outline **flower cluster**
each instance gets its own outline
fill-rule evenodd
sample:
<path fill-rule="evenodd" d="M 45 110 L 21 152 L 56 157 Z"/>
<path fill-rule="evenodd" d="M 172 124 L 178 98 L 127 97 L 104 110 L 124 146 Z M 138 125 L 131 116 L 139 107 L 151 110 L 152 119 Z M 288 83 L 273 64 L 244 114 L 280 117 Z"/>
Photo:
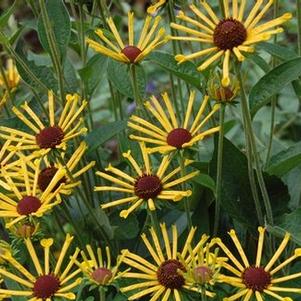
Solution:
<path fill-rule="evenodd" d="M 103 20 L 103 26 L 83 42 L 97 52 L 127 66 L 132 73 L 131 82 L 135 100 L 139 104 L 139 95 L 135 67 L 148 58 L 152 52 L 170 41 L 196 42 L 210 47 L 188 54 L 175 54 L 175 62 L 181 63 L 209 55 L 196 70 L 201 72 L 211 66 L 214 74 L 204 86 L 199 85 L 199 91 L 187 89 L 187 99 L 182 94 L 181 109 L 175 96 L 165 92 L 158 96 L 151 96 L 127 121 L 130 143 L 130 147 L 122 153 L 120 162 L 108 164 L 104 169 L 98 152 L 96 157 L 99 162 L 91 161 L 87 155 L 89 139 L 82 139 L 93 126 L 93 117 L 88 122 L 85 113 L 86 106 L 91 111 L 89 100 L 84 100 L 77 93 L 58 96 L 55 91 L 49 91 L 47 98 L 11 104 L 11 112 L 21 125 L 15 128 L 7 121 L 0 124 L 0 217 L 14 239 L 21 240 L 25 247 L 25 254 L 32 262 L 26 262 L 8 243 L 0 242 L 0 299 L 23 297 L 30 301 L 80 300 L 80 285 L 89 286 L 90 291 L 97 288 L 101 294 L 113 287 L 132 300 L 147 298 L 151 301 L 182 301 L 187 293 L 196 294 L 204 300 L 216 297 L 218 285 L 222 284 L 229 287 L 223 301 L 250 300 L 265 301 L 265 296 L 284 301 L 294 300 L 285 294 L 301 293 L 300 288 L 280 284 L 301 277 L 301 272 L 279 275 L 280 271 L 301 256 L 301 249 L 295 248 L 291 256 L 283 258 L 291 236 L 287 232 L 273 254 L 273 245 L 266 242 L 266 228 L 258 227 L 259 234 L 255 260 L 251 250 L 245 251 L 235 231 L 230 229 L 229 235 L 234 245 L 230 246 L 220 238 L 198 233 L 198 229 L 189 224 L 191 213 L 189 198 L 194 193 L 190 183 L 200 175 L 192 158 L 200 145 L 211 136 L 222 131 L 221 126 L 216 124 L 216 114 L 226 102 L 232 102 L 240 88 L 231 74 L 231 59 L 235 63 L 244 61 L 246 53 L 254 52 L 257 43 L 267 40 L 284 30 L 280 26 L 291 18 L 291 14 L 287 13 L 269 22 L 261 22 L 272 5 L 274 0 L 257 0 L 246 17 L 247 0 L 223 0 L 223 17 L 219 18 L 206 0 L 200 0 L 200 8 L 191 3 L 189 14 L 181 11 L 176 15 L 181 24 L 173 22 L 169 25 L 174 33 L 171 37 L 161 25 L 161 16 L 154 16 L 167 4 L 168 0 L 156 0 L 148 9 L 139 38 L 135 36 L 134 13 L 128 12 L 127 26 L 128 38 L 127 44 L 122 40 L 117 24 L 111 16 Z M 43 222 L 53 219 L 59 225 L 61 221 L 56 214 L 60 211 L 65 212 L 64 219 L 75 220 L 68 207 L 78 195 L 82 203 L 78 201 L 77 205 L 85 220 L 88 212 L 100 226 L 103 241 L 87 242 L 78 228 L 77 221 L 71 223 L 81 247 L 76 247 L 73 241 L 74 237 L 63 229 L 65 241 L 61 247 L 57 245 L 56 236 L 40 239 L 38 233 Z M 151 219 L 149 234 L 141 234 L 142 243 L 138 241 L 135 249 L 121 247 L 113 241 L 114 233 L 107 234 L 105 222 L 95 212 L 114 207 L 118 210 L 119 216 L 125 219 L 132 215 L 146 212 L 145 228 Z M 1 69 L 0 84 L 0 109 L 7 106 L 18 88 L 20 79 L 13 61 L 9 58 L 7 71 Z M 187 216 L 188 234 L 181 227 L 158 222 L 157 210 L 184 204 Z M 222 58 L 223 62 L 217 73 L 213 64 Z M 176 31 L 185 32 L 185 36 L 179 36 Z M 210 99 L 216 100 L 215 104 L 211 107 Z M 93 195 L 90 189 L 102 193 Z M 18 285 L 9 286 L 11 280 Z M 96 166 L 95 174 L 90 171 Z M 103 198 L 98 202 L 99 194 Z"/>

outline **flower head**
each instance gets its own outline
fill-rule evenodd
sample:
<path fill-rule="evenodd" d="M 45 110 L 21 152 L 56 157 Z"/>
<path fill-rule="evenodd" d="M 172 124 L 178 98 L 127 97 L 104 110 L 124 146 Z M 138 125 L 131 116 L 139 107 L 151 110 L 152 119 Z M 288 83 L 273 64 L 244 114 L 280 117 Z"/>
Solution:
<path fill-rule="evenodd" d="M 0 185 L 4 188 L 9 190 L 12 194 L 5 194 L 0 192 L 0 217 L 6 218 L 6 227 L 8 228 L 17 223 L 33 217 L 40 217 L 48 211 L 54 206 L 60 203 L 61 199 L 57 197 L 64 184 L 57 186 L 60 181 L 65 175 L 66 171 L 64 169 L 57 173 L 48 186 L 42 193 L 37 188 L 38 184 L 37 181 L 39 170 L 39 164 L 36 165 L 34 176 L 35 181 L 30 184 L 28 171 L 25 159 L 23 157 L 20 159 L 22 171 L 22 177 L 16 180 L 12 178 L 11 173 L 6 170 L 6 168 L 2 168 L 2 174 L 5 180 L 5 186 Z"/>
<path fill-rule="evenodd" d="M 158 100 L 153 96 L 150 103 L 149 101 L 145 103 L 146 107 L 159 123 L 159 126 L 153 124 L 135 115 L 131 116 L 128 126 L 133 129 L 145 135 L 130 135 L 130 138 L 138 141 L 142 141 L 156 146 L 147 149 L 150 153 L 159 152 L 164 153 L 190 147 L 192 146 L 211 134 L 219 131 L 219 126 L 205 130 L 203 129 L 205 125 L 216 111 L 219 109 L 219 105 L 214 106 L 213 110 L 201 120 L 209 100 L 208 96 L 205 97 L 195 117 L 192 122 L 192 110 L 195 103 L 195 92 L 192 92 L 190 95 L 184 120 L 181 124 L 172 105 L 167 93 L 162 94 L 163 101 L 167 110 L 167 115 Z"/>
<path fill-rule="evenodd" d="M 111 186 L 96 186 L 94 191 L 110 191 L 123 192 L 129 194 L 131 196 L 104 204 L 100 207 L 105 208 L 131 203 L 131 206 L 126 210 L 122 210 L 120 214 L 121 217 L 127 218 L 129 214 L 144 204 L 147 204 L 149 210 L 156 210 L 155 200 L 164 200 L 179 201 L 186 197 L 191 195 L 191 190 L 172 190 L 175 186 L 192 178 L 199 173 L 197 171 L 191 172 L 184 176 L 174 180 L 170 180 L 172 177 L 181 171 L 180 167 L 176 168 L 168 174 L 166 173 L 171 161 L 171 156 L 164 156 L 156 172 L 153 171 L 149 155 L 147 153 L 144 143 L 140 143 L 141 152 L 143 157 L 144 165 L 141 169 L 138 164 L 129 151 L 123 155 L 129 162 L 137 175 L 132 176 L 127 174 L 120 170 L 110 165 L 106 168 L 106 172 L 97 172 L 96 174 L 105 179 L 113 183 L 117 184 L 117 187 Z M 186 166 L 192 163 L 192 161 L 186 161 Z"/>
<path fill-rule="evenodd" d="M 7 62 L 7 68 L 5 71 L 4 78 L 1 74 L 0 77 L 0 87 L 9 88 L 9 89 L 13 89 L 17 87 L 20 81 L 20 77 L 19 75 L 16 67 L 13 60 L 12 59 L 8 59 Z"/>
<path fill-rule="evenodd" d="M 292 18 L 291 14 L 287 13 L 282 16 L 265 23 L 259 24 L 274 2 L 273 0 L 257 0 L 250 12 L 248 16 L 245 17 L 246 0 L 242 0 L 239 6 L 237 0 L 232 0 L 232 11 L 230 8 L 230 0 L 223 0 L 224 6 L 224 18 L 219 18 L 212 9 L 206 0 L 200 0 L 200 3 L 206 13 L 204 13 L 194 5 L 189 5 L 192 12 L 196 15 L 196 19 L 191 18 L 181 11 L 178 16 L 179 19 L 192 25 L 195 29 L 190 27 L 174 23 L 170 24 L 173 28 L 188 34 L 188 36 L 180 37 L 172 37 L 172 39 L 179 40 L 198 42 L 210 45 L 212 47 L 187 55 L 180 54 L 176 56 L 176 60 L 180 63 L 207 55 L 211 55 L 198 68 L 199 71 L 203 71 L 214 62 L 223 57 L 223 74 L 222 83 L 224 87 L 230 85 L 229 68 L 230 60 L 231 56 L 237 57 L 238 61 L 243 61 L 245 57 L 243 53 L 253 52 L 255 44 L 270 39 L 271 36 L 284 31 L 279 26 Z"/>
<path fill-rule="evenodd" d="M 187 262 L 191 261 L 191 256 L 188 247 L 192 242 L 196 228 L 192 228 L 189 233 L 185 244 L 180 256 L 181 260 L 177 257 L 178 249 L 178 235 L 176 226 L 172 225 L 172 243 L 170 240 L 165 224 L 161 224 L 162 239 L 164 243 L 163 249 L 160 244 L 160 238 L 153 228 L 149 229 L 153 241 L 149 240 L 145 234 L 142 234 L 142 239 L 151 257 L 151 261 L 148 261 L 143 257 L 128 251 L 123 260 L 123 262 L 133 269 L 125 273 L 122 277 L 142 280 L 135 284 L 121 288 L 121 292 L 128 292 L 139 289 L 139 291 L 128 298 L 128 300 L 136 300 L 147 295 L 153 295 L 149 300 L 153 301 L 162 300 L 172 300 L 181 301 L 180 292 L 185 289 L 198 292 L 198 290 L 187 283 L 183 274 L 189 269 Z M 191 251 L 195 255 L 197 250 L 207 237 L 203 236 L 196 247 Z M 206 292 L 208 296 L 213 297 L 214 293 Z"/>
<path fill-rule="evenodd" d="M 161 18 L 159 17 L 154 18 L 153 25 L 151 25 L 153 19 L 150 15 L 146 17 L 142 31 L 139 40 L 136 45 L 134 34 L 134 12 L 128 12 L 128 43 L 125 45 L 120 36 L 112 18 L 108 18 L 107 21 L 109 27 L 114 37 L 114 41 L 109 40 L 101 29 L 97 29 L 95 32 L 97 35 L 105 45 L 99 43 L 91 39 L 87 39 L 88 45 L 96 51 L 113 59 L 128 64 L 137 63 L 143 60 L 150 52 L 167 42 L 164 28 L 158 28 Z"/>
<path fill-rule="evenodd" d="M 44 250 L 44 264 L 42 265 L 30 238 L 25 239 L 25 244 L 35 269 L 35 272 L 29 271 L 8 252 L 2 257 L 18 272 L 13 274 L 5 269 L 0 268 L 0 274 L 3 278 L 7 278 L 18 283 L 25 288 L 22 290 L 12 290 L 0 289 L 0 294 L 8 294 L 12 296 L 21 296 L 26 297 L 30 300 L 42 301 L 43 300 L 54 300 L 54 298 L 73 300 L 77 297 L 71 290 L 80 284 L 81 280 L 77 275 L 82 271 L 79 269 L 72 271 L 75 261 L 79 253 L 79 249 L 76 249 L 70 259 L 69 263 L 62 270 L 63 261 L 73 239 L 68 233 L 65 240 L 65 241 L 55 265 L 51 267 L 50 260 L 50 249 L 54 242 L 52 238 L 46 239 L 42 239 L 40 243 Z"/>
<path fill-rule="evenodd" d="M 266 265 L 262 264 L 262 257 L 264 244 L 265 228 L 258 227 L 259 235 L 256 258 L 255 264 L 250 264 L 248 259 L 234 230 L 230 230 L 229 234 L 236 247 L 241 259 L 242 260 L 237 259 L 227 247 L 223 243 L 220 239 L 215 239 L 215 241 L 224 252 L 232 263 L 232 265 L 225 262 L 223 263 L 223 267 L 232 274 L 231 276 L 225 275 L 222 277 L 222 281 L 231 285 L 237 288 L 239 291 L 232 296 L 224 299 L 224 301 L 232 301 L 240 299 L 242 297 L 247 301 L 254 295 L 258 301 L 264 300 L 264 295 L 267 295 L 277 300 L 293 301 L 288 297 L 283 297 L 277 293 L 288 293 L 292 292 L 297 293 L 301 293 L 301 289 L 299 288 L 283 287 L 279 286 L 280 283 L 300 277 L 300 273 L 277 277 L 276 274 L 278 272 L 294 260 L 301 256 L 301 249 L 296 249 L 293 255 L 279 264 L 275 266 L 276 261 L 279 260 L 289 241 L 290 235 L 286 233 L 280 245 Z"/>
<path fill-rule="evenodd" d="M 119 273 L 119 267 L 125 255 L 125 253 L 117 258 L 116 265 L 112 266 L 110 249 L 106 246 L 106 260 L 104 260 L 103 253 L 101 248 L 97 248 L 96 255 L 91 246 L 87 244 L 86 248 L 88 253 L 88 257 L 85 251 L 81 251 L 82 259 L 83 257 L 83 262 L 76 261 L 76 263 L 81 269 L 84 274 L 88 279 L 91 283 L 102 286 L 107 286 L 111 284 L 124 273 Z"/>
<path fill-rule="evenodd" d="M 55 158 L 56 162 L 50 162 L 46 156 L 42 161 L 36 159 L 33 163 L 31 160 L 26 160 L 28 171 L 28 179 L 31 185 L 34 185 L 35 181 L 37 181 L 37 186 L 40 191 L 44 192 L 47 188 L 54 177 L 61 173 L 65 170 L 65 175 L 57 183 L 53 190 L 57 189 L 60 184 L 65 184 L 59 192 L 61 194 L 70 194 L 74 188 L 79 186 L 81 183 L 81 181 L 77 179 L 84 173 L 95 165 L 95 161 L 93 161 L 84 166 L 85 167 L 79 168 L 78 166 L 84 155 L 86 150 L 87 150 L 87 146 L 85 142 L 81 142 L 79 146 L 73 153 L 66 163 L 64 163 L 66 157 L 66 153 L 62 153 L 61 161 Z M 18 164 L 20 160 L 18 160 L 6 166 L 8 167 L 8 172 L 13 179 L 19 180 L 23 178 L 23 169 L 22 165 Z M 36 171 L 38 168 L 38 174 L 36 180 Z"/>
<path fill-rule="evenodd" d="M 55 119 L 55 105 L 53 93 L 50 91 L 48 95 L 49 117 L 49 124 L 46 126 L 34 111 L 30 107 L 26 102 L 21 106 L 32 120 L 28 118 L 20 111 L 15 107 L 12 109 L 16 116 L 30 129 L 31 133 L 3 126 L 0 126 L 0 137 L 3 139 L 9 139 L 16 143 L 20 144 L 14 148 L 10 147 L 11 149 L 20 151 L 25 150 L 30 150 L 34 152 L 29 156 L 32 158 L 44 155 L 53 149 L 60 149 L 66 147 L 66 142 L 86 132 L 86 128 L 82 127 L 83 120 L 78 118 L 88 102 L 85 101 L 78 107 L 80 99 L 78 95 L 67 95 L 65 105 L 57 122 Z"/>

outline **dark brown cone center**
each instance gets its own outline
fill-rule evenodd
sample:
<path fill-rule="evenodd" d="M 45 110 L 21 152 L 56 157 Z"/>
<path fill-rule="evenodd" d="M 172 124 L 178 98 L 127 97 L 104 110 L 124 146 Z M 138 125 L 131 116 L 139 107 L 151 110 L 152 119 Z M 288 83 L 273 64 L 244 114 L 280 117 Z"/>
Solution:
<path fill-rule="evenodd" d="M 247 37 L 247 31 L 243 24 L 239 21 L 232 18 L 228 18 L 228 19 L 221 20 L 219 24 L 216 27 L 214 31 L 213 37 L 214 43 L 219 49 L 224 50 L 232 50 L 233 48 L 243 44 L 246 41 Z"/>
<path fill-rule="evenodd" d="M 135 183 L 135 193 L 139 198 L 144 199 L 156 198 L 160 193 L 162 190 L 162 184 L 160 179 L 155 175 L 143 175 L 137 179 Z"/>
<path fill-rule="evenodd" d="M 247 268 L 246 268 L 242 275 L 243 282 L 246 286 L 246 287 L 255 291 L 263 292 L 271 283 L 271 277 L 270 273 L 265 271 L 263 267 L 249 267 Z"/>
<path fill-rule="evenodd" d="M 34 284 L 33 291 L 35 297 L 43 299 L 51 298 L 59 289 L 60 285 L 60 282 L 58 278 L 51 274 L 47 275 L 45 275 L 39 276 Z"/>
<path fill-rule="evenodd" d="M 98 283 L 102 285 L 106 285 L 111 279 L 113 275 L 111 271 L 108 269 L 103 267 L 99 267 L 101 268 L 98 268 L 94 271 L 92 272 L 91 277 L 94 280 Z"/>
<path fill-rule="evenodd" d="M 37 198 L 33 196 L 26 196 L 18 202 L 17 208 L 17 212 L 21 215 L 29 215 L 29 214 L 37 212 L 39 208 L 40 208 L 42 204 L 40 200 Z"/>
<path fill-rule="evenodd" d="M 45 191 L 49 185 L 55 175 L 58 170 L 56 167 L 52 166 L 46 168 L 41 171 L 38 177 L 38 185 L 41 190 L 41 191 Z M 62 177 L 64 178 L 60 179 L 53 189 L 54 192 L 62 183 L 66 183 L 66 177 Z"/>
<path fill-rule="evenodd" d="M 129 59 L 130 63 L 135 63 L 136 58 L 143 52 L 137 47 L 135 46 L 126 46 L 121 52 Z"/>
<path fill-rule="evenodd" d="M 185 280 L 184 277 L 177 271 L 180 270 L 186 273 L 186 270 L 184 266 L 177 260 L 167 260 L 161 264 L 157 272 L 157 277 L 160 284 L 165 287 L 171 289 L 179 289 L 185 284 Z"/>
<path fill-rule="evenodd" d="M 61 143 L 64 138 L 64 134 L 63 130 L 59 127 L 53 126 L 55 127 L 48 127 L 41 130 L 39 134 L 36 135 L 36 141 L 39 147 L 43 149 L 52 148 L 54 148 Z"/>
<path fill-rule="evenodd" d="M 183 145 L 184 144 L 188 142 L 192 139 L 192 137 L 191 133 L 187 130 L 183 128 L 177 128 L 175 129 L 174 129 L 168 134 L 167 139 L 167 143 L 171 146 L 178 148 L 176 149 L 181 149 Z"/>
<path fill-rule="evenodd" d="M 227 101 L 231 100 L 234 95 L 234 94 L 231 88 L 227 87 L 221 87 L 221 88 L 217 90 L 216 95 L 218 101 Z"/>

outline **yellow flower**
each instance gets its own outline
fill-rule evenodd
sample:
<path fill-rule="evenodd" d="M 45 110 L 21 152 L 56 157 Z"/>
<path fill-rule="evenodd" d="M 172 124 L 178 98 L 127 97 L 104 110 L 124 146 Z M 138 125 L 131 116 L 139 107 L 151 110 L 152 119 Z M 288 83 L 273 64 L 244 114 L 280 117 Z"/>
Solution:
<path fill-rule="evenodd" d="M 161 7 L 168 1 L 166 0 L 155 0 L 154 3 L 153 5 L 152 3 L 152 5 L 148 7 L 147 12 L 147 13 L 152 15 L 156 13 L 160 7 Z"/>
<path fill-rule="evenodd" d="M 8 59 L 7 62 L 7 69 L 5 72 L 5 77 L 3 77 L 0 73 L 0 87 L 7 88 L 7 86 L 11 89 L 15 88 L 18 86 L 20 79 L 20 77 L 17 71 L 17 69 L 12 59 Z"/>
<path fill-rule="evenodd" d="M 18 273 L 12 273 L 4 269 L 0 268 L 0 274 L 3 278 L 7 278 L 16 282 L 20 285 L 24 287 L 24 289 L 18 290 L 0 289 L 0 294 L 7 294 L 12 296 L 27 297 L 29 301 L 50 301 L 56 298 L 62 299 L 75 300 L 76 297 L 72 290 L 80 284 L 81 280 L 77 275 L 82 271 L 79 269 L 72 271 L 75 262 L 80 250 L 77 248 L 71 257 L 68 264 L 62 270 L 63 261 L 73 239 L 68 233 L 65 240 L 65 241 L 55 265 L 53 267 L 50 263 L 50 248 L 54 242 L 52 238 L 42 239 L 40 243 L 44 250 L 44 263 L 42 266 L 32 242 L 29 238 L 25 239 L 25 244 L 35 269 L 35 272 L 29 271 L 9 253 L 3 256 L 5 259 Z"/>
<path fill-rule="evenodd" d="M 64 187 L 58 192 L 61 194 L 71 194 L 73 189 L 81 184 L 81 180 L 76 180 L 84 173 L 88 170 L 95 165 L 95 161 L 93 161 L 81 168 L 77 168 L 79 164 L 82 159 L 84 154 L 88 147 L 85 142 L 81 142 L 79 146 L 73 153 L 69 160 L 63 166 L 62 164 L 65 159 L 65 153 L 62 154 L 62 161 L 53 163 L 46 158 L 44 158 L 44 165 L 41 169 L 41 163 L 39 159 L 34 162 L 26 160 L 27 168 L 29 169 L 28 174 L 30 185 L 33 185 L 35 181 L 36 171 L 38 168 L 38 173 L 37 186 L 40 191 L 44 192 L 47 188 L 52 180 L 56 175 L 61 173 L 65 170 L 65 174 L 59 181 L 56 185 L 57 186 L 64 183 Z M 17 160 L 17 161 L 7 165 L 7 172 L 13 179 L 19 180 L 23 178 L 23 166 L 17 164 L 21 161 Z"/>
<path fill-rule="evenodd" d="M 80 268 L 85 276 L 88 278 L 91 283 L 102 286 L 108 286 L 123 275 L 123 273 L 120 273 L 117 275 L 119 267 L 123 260 L 125 253 L 117 258 L 116 264 L 113 268 L 111 261 L 111 256 L 109 247 L 106 247 L 106 261 L 104 260 L 103 255 L 101 248 L 97 248 L 97 254 L 96 256 L 90 244 L 86 246 L 89 258 L 87 256 L 85 252 L 81 250 L 81 254 L 84 261 L 80 263 L 80 262 L 76 261 L 76 263 Z"/>
<path fill-rule="evenodd" d="M 13 180 L 9 172 L 6 171 L 6 168 L 2 168 L 2 174 L 5 180 L 5 185 L 0 185 L 11 192 L 11 194 L 5 194 L 0 191 L 0 217 L 6 218 L 6 227 L 9 228 L 15 224 L 25 219 L 29 219 L 33 217 L 40 217 L 55 206 L 61 202 L 61 198 L 59 197 L 59 193 L 64 184 L 58 185 L 60 181 L 65 175 L 66 171 L 64 169 L 57 173 L 43 193 L 39 192 L 37 188 L 38 184 L 39 164 L 37 164 L 34 176 L 35 181 L 31 184 L 29 180 L 29 176 L 28 171 L 24 157 L 20 159 L 23 175 L 17 182 Z"/>
<path fill-rule="evenodd" d="M 276 273 L 286 266 L 291 262 L 301 256 L 301 249 L 296 249 L 293 255 L 279 264 L 275 266 L 276 261 L 278 260 L 285 249 L 289 241 L 290 235 L 286 233 L 280 245 L 266 265 L 261 264 L 264 243 L 265 229 L 266 228 L 258 227 L 259 235 L 256 258 L 255 264 L 250 264 L 240 243 L 234 230 L 230 230 L 229 234 L 236 247 L 237 251 L 241 258 L 242 262 L 236 258 L 228 248 L 224 245 L 220 239 L 215 239 L 215 241 L 224 252 L 233 264 L 233 265 L 224 262 L 222 266 L 234 276 L 223 276 L 222 278 L 223 282 L 228 283 L 238 289 L 238 292 L 232 296 L 224 299 L 224 301 L 233 301 L 243 298 L 244 301 L 249 301 L 254 294 L 257 301 L 264 301 L 264 295 L 268 295 L 277 300 L 288 301 L 292 301 L 293 299 L 286 297 L 282 297 L 277 293 L 301 293 L 301 288 L 295 288 L 277 286 L 278 284 L 286 281 L 301 277 L 301 273 L 297 273 L 285 276 L 275 277 Z"/>
<path fill-rule="evenodd" d="M 6 299 L 12 296 L 8 294 L 7 294 L 0 294 L 0 300 L 8 300 Z M 0 280 L 0 285 L 2 285 L 3 281 L 3 279 Z"/>
<path fill-rule="evenodd" d="M 200 0 L 200 3 L 207 15 L 202 12 L 194 5 L 190 5 L 190 8 L 197 18 L 193 19 L 181 11 L 178 16 L 178 19 L 189 23 L 197 29 L 174 23 L 170 24 L 173 28 L 188 34 L 188 36 L 180 37 L 171 37 L 175 40 L 191 41 L 210 45 L 210 47 L 188 55 L 178 54 L 175 59 L 180 63 L 210 54 L 210 57 L 203 62 L 198 68 L 199 71 L 203 71 L 214 62 L 223 57 L 223 76 L 222 83 L 224 87 L 230 85 L 229 68 L 231 55 L 234 55 L 239 61 L 243 61 L 246 57 L 241 52 L 253 52 L 255 44 L 270 39 L 271 36 L 284 31 L 279 26 L 292 18 L 291 14 L 287 13 L 280 17 L 259 25 L 260 22 L 274 2 L 273 0 L 268 0 L 263 6 L 264 0 L 257 0 L 255 4 L 246 18 L 244 17 L 247 0 L 242 0 L 239 6 L 237 0 L 232 0 L 232 13 L 230 10 L 230 0 L 223 0 L 225 17 L 221 19 L 216 15 L 206 0 Z"/>
<path fill-rule="evenodd" d="M 197 288 L 194 288 L 186 282 L 183 274 L 190 267 L 185 263 L 189 262 L 191 257 L 188 246 L 191 244 L 197 228 L 191 228 L 180 257 L 185 259 L 181 261 L 177 258 L 178 248 L 178 235 L 176 226 L 172 225 L 172 244 L 171 244 L 165 224 L 161 224 L 161 230 L 164 243 L 164 248 L 161 247 L 160 243 L 161 240 L 152 227 L 150 231 L 152 239 L 152 244 L 145 234 L 142 234 L 142 239 L 148 251 L 152 258 L 151 263 L 142 257 L 127 250 L 123 262 L 133 269 L 123 275 L 124 278 L 130 278 L 140 280 L 138 283 L 120 289 L 123 293 L 132 291 L 138 289 L 139 291 L 128 298 L 128 300 L 137 300 L 142 297 L 148 295 L 153 295 L 148 299 L 151 301 L 162 300 L 166 301 L 170 300 L 181 301 L 180 292 L 184 289 L 199 292 Z M 207 240 L 207 236 L 204 235 L 201 239 L 196 247 L 191 252 L 195 254 L 200 246 Z M 214 293 L 206 292 L 209 297 L 213 297 Z"/>
<path fill-rule="evenodd" d="M 214 253 L 211 252 L 212 242 L 207 242 L 208 236 L 207 239 L 201 240 L 202 244 L 199 244 L 199 247 L 195 252 L 189 244 L 188 248 L 190 255 L 186 261 L 179 254 L 179 259 L 183 265 L 187 266 L 187 271 L 183 275 L 188 285 L 192 287 L 196 287 L 201 293 L 204 288 L 210 288 L 219 280 L 221 267 L 223 262 L 227 260 L 227 258 L 218 257 L 219 248 L 214 248 Z"/>
<path fill-rule="evenodd" d="M 152 170 L 151 162 L 144 143 L 140 143 L 141 152 L 143 157 L 144 167 L 140 168 L 137 162 L 132 156 L 130 150 L 122 155 L 127 159 L 135 171 L 136 175 L 134 176 L 129 175 L 118 169 L 110 165 L 106 168 L 106 172 L 97 172 L 96 174 L 109 181 L 118 185 L 117 187 L 111 186 L 96 186 L 94 191 L 110 191 L 123 192 L 131 195 L 131 196 L 107 203 L 101 206 L 103 209 L 128 203 L 132 204 L 127 210 L 123 210 L 119 213 L 121 217 L 125 218 L 137 208 L 147 203 L 149 210 L 156 210 L 155 200 L 168 200 L 176 202 L 181 200 L 183 198 L 191 195 L 191 190 L 169 190 L 177 185 L 186 181 L 187 181 L 195 176 L 200 172 L 195 171 L 177 179 L 169 181 L 172 177 L 181 171 L 180 167 L 176 168 L 171 172 L 165 176 L 166 171 L 170 164 L 171 160 L 171 156 L 164 156 L 156 172 Z M 192 161 L 186 161 L 186 166 L 192 163 Z"/>
<path fill-rule="evenodd" d="M 106 44 L 104 45 L 88 38 L 87 41 L 88 45 L 96 51 L 113 59 L 128 64 L 141 62 L 150 52 L 167 42 L 164 28 L 157 29 L 161 19 L 159 16 L 155 18 L 152 26 L 150 26 L 153 18 L 150 16 L 146 17 L 144 24 L 138 43 L 135 45 L 134 30 L 134 12 L 128 12 L 128 44 L 124 44 L 120 36 L 112 18 L 108 18 L 107 21 L 109 27 L 114 37 L 114 41 L 109 40 L 101 29 L 97 29 L 95 32 L 100 39 Z"/>
<path fill-rule="evenodd" d="M 50 90 L 48 95 L 49 115 L 49 125 L 45 126 L 39 117 L 31 109 L 26 102 L 22 107 L 32 119 L 32 121 L 29 119 L 20 111 L 15 107 L 12 109 L 15 114 L 25 125 L 29 127 L 32 133 L 27 133 L 27 132 L 3 126 L 0 126 L 0 137 L 3 139 L 9 139 L 16 143 L 23 143 L 15 148 L 11 147 L 12 150 L 19 150 L 17 151 L 27 150 L 34 151 L 29 157 L 28 159 L 47 154 L 52 149 L 66 148 L 66 142 L 86 132 L 87 128 L 81 128 L 83 121 L 81 117 L 78 121 L 79 116 L 88 102 L 85 101 L 78 107 L 80 100 L 79 96 L 77 94 L 71 95 L 67 95 L 65 104 L 58 121 L 55 120 L 55 106 L 53 93 Z M 75 121 L 76 125 L 72 126 Z M 11 136 L 12 133 L 15 136 Z"/>
<path fill-rule="evenodd" d="M 134 140 L 148 142 L 157 146 L 148 149 L 149 153 L 159 152 L 164 153 L 190 147 L 197 143 L 207 136 L 218 131 L 219 131 L 219 126 L 204 130 L 202 129 L 215 112 L 219 109 L 219 105 L 214 106 L 213 110 L 205 117 L 201 120 L 202 115 L 203 115 L 209 99 L 207 95 L 200 106 L 192 123 L 191 119 L 191 115 L 195 100 L 195 92 L 191 92 L 188 103 L 184 120 L 181 125 L 179 122 L 167 93 L 163 93 L 162 96 L 164 103 L 167 109 L 168 116 L 164 111 L 157 98 L 153 96 L 150 103 L 149 101 L 145 103 L 146 107 L 159 123 L 160 127 L 157 126 L 137 116 L 131 116 L 128 126 L 131 128 L 136 130 L 140 133 L 144 134 L 144 136 L 130 135 L 130 138 Z"/>

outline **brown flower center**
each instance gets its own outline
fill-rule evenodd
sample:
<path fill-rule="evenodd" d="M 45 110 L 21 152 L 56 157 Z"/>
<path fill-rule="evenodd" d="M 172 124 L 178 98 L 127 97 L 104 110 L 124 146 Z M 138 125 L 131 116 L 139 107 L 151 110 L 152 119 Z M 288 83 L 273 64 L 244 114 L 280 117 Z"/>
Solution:
<path fill-rule="evenodd" d="M 113 275 L 111 271 L 110 270 L 103 267 L 101 267 L 92 272 L 91 277 L 94 280 L 98 283 L 102 285 L 106 285 L 111 279 Z"/>
<path fill-rule="evenodd" d="M 39 147 L 43 149 L 52 148 L 54 148 L 61 143 L 64 137 L 64 133 L 62 129 L 59 127 L 53 126 L 55 127 L 50 127 L 42 129 L 39 134 L 36 135 L 36 141 Z"/>
<path fill-rule="evenodd" d="M 234 94 L 231 88 L 227 87 L 222 87 L 216 91 L 216 96 L 218 101 L 227 101 L 231 100 L 234 95 Z"/>
<path fill-rule="evenodd" d="M 33 196 L 26 196 L 22 199 L 20 200 L 17 206 L 17 212 L 21 215 L 28 215 L 32 213 L 37 212 L 38 210 L 41 206 L 42 205 L 40 200 L 37 198 Z"/>
<path fill-rule="evenodd" d="M 41 190 L 41 191 L 45 191 L 49 185 L 56 173 L 58 169 L 56 167 L 52 166 L 46 168 L 41 171 L 38 177 L 38 185 Z M 65 183 L 66 183 L 66 177 L 63 177 L 63 178 L 59 180 L 55 187 L 53 188 L 53 192 L 54 191 L 58 188 L 60 184 Z"/>
<path fill-rule="evenodd" d="M 137 179 L 135 183 L 135 193 L 139 198 L 146 199 L 154 198 L 158 196 L 162 190 L 162 184 L 160 179 L 155 175 L 143 175 Z"/>
<path fill-rule="evenodd" d="M 183 145 L 184 144 L 188 142 L 192 139 L 192 137 L 191 133 L 187 130 L 183 128 L 177 128 L 175 129 L 174 129 L 168 134 L 167 139 L 167 143 L 171 146 L 178 148 L 176 149 L 181 149 Z"/>
<path fill-rule="evenodd" d="M 252 291 L 257 291 L 261 292 L 268 287 L 271 283 L 271 277 L 270 273 L 265 271 L 264 268 L 260 267 L 250 267 L 246 268 L 242 275 L 242 279 L 247 288 L 254 290 Z"/>
<path fill-rule="evenodd" d="M 130 63 L 135 63 L 136 58 L 143 52 L 137 47 L 135 46 L 126 46 L 121 52 L 129 59 Z"/>
<path fill-rule="evenodd" d="M 243 24 L 237 20 L 236 20 L 232 18 L 228 18 L 228 19 L 221 20 L 219 24 L 216 27 L 214 31 L 213 37 L 214 43 L 219 49 L 224 50 L 232 50 L 233 48 L 243 44 L 243 42 L 245 42 L 247 38 L 247 31 Z"/>
<path fill-rule="evenodd" d="M 194 267 L 193 274 L 194 278 L 197 283 L 202 285 L 207 283 L 212 279 L 213 273 L 211 269 L 209 267 L 205 266 L 199 266 L 195 268 Z"/>
<path fill-rule="evenodd" d="M 157 272 L 157 276 L 159 283 L 163 286 L 167 288 L 174 289 L 179 289 L 185 284 L 185 280 L 183 276 L 177 272 L 179 271 L 177 270 L 183 270 L 181 271 L 186 272 L 186 270 L 184 266 L 177 260 L 167 260 L 161 264 Z"/>
<path fill-rule="evenodd" d="M 50 298 L 58 291 L 60 286 L 60 282 L 58 278 L 51 274 L 47 275 L 45 275 L 39 276 L 34 284 L 33 291 L 35 297 L 38 298 L 45 299 Z"/>

